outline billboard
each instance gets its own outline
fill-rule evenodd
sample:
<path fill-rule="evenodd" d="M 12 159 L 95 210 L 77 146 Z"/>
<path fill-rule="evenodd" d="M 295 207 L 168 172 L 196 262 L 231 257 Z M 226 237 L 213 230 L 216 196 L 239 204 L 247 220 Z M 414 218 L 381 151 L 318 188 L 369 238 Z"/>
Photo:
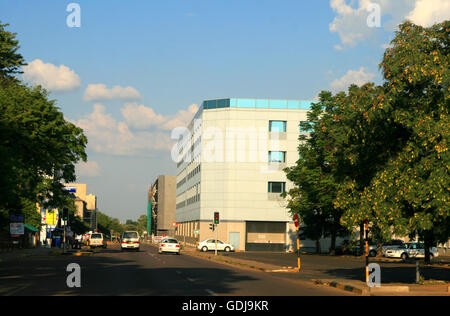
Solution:
<path fill-rule="evenodd" d="M 24 224 L 22 223 L 10 223 L 10 234 L 13 235 L 24 235 Z"/>

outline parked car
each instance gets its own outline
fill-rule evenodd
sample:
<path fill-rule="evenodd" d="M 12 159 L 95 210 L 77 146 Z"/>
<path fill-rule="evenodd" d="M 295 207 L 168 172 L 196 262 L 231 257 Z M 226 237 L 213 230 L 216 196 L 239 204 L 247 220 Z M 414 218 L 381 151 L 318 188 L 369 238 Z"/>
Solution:
<path fill-rule="evenodd" d="M 213 250 L 215 251 L 216 247 L 216 240 L 214 239 L 208 239 L 198 244 L 197 249 L 202 251 L 205 252 Z M 225 243 L 220 240 L 217 240 L 217 250 L 220 251 L 230 252 L 235 250 L 235 248 L 230 244 Z"/>
<path fill-rule="evenodd" d="M 390 249 L 397 249 L 402 247 L 405 245 L 404 241 L 396 239 L 394 239 L 389 242 L 384 244 L 383 243 L 382 251 L 382 255 L 385 256 L 386 256 L 386 251 Z"/>
<path fill-rule="evenodd" d="M 89 243 L 88 244 L 91 249 L 100 247 L 105 248 L 107 248 L 107 243 L 102 233 L 92 233 L 89 239 Z"/>
<path fill-rule="evenodd" d="M 395 249 L 404 246 L 404 242 L 402 240 L 394 239 L 390 241 L 383 244 L 382 243 L 381 254 L 386 257 L 386 251 L 389 249 Z M 375 242 L 371 241 L 369 241 L 369 256 L 372 257 L 376 257 L 378 253 L 378 246 Z M 359 252 L 359 244 L 360 246 L 359 239 L 354 246 L 355 247 L 353 251 L 357 256 Z M 364 247 L 363 245 L 364 251 L 363 255 L 365 255 L 365 245 Z"/>
<path fill-rule="evenodd" d="M 121 243 L 121 251 L 127 250 L 130 249 L 134 250 L 139 251 L 140 247 L 140 240 L 138 232 L 134 231 L 124 231 L 120 239 Z"/>
<path fill-rule="evenodd" d="M 172 238 L 164 238 L 159 245 L 159 254 L 168 253 L 175 253 L 178 255 L 180 255 L 180 251 L 181 247 L 179 243 L 176 239 Z"/>
<path fill-rule="evenodd" d="M 418 242 L 410 242 L 412 243 L 407 243 L 403 246 L 398 248 L 388 249 L 387 248 L 385 257 L 394 258 L 400 258 L 404 260 L 411 258 L 425 258 L 425 248 L 423 244 Z M 432 247 L 430 250 L 430 257 L 433 258 L 439 256 L 438 251 L 436 247 Z"/>

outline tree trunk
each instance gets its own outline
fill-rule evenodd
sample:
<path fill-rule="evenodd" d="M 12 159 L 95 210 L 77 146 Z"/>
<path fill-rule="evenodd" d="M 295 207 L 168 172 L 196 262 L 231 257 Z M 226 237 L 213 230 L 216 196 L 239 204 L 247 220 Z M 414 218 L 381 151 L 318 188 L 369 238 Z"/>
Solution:
<path fill-rule="evenodd" d="M 431 262 L 430 253 L 430 248 L 432 247 L 432 243 L 430 239 L 425 237 L 424 244 L 425 250 L 424 248 L 425 256 L 425 260 L 424 258 L 425 263 L 429 263 Z"/>
<path fill-rule="evenodd" d="M 331 233 L 331 238 L 330 253 L 331 255 L 335 255 L 336 251 L 336 240 L 337 236 L 336 231 L 333 230 Z"/>
<path fill-rule="evenodd" d="M 363 222 L 360 226 L 360 244 L 359 251 L 358 255 L 360 256 L 364 254 L 365 245 L 364 228 L 364 224 Z"/>
<path fill-rule="evenodd" d="M 321 248 L 320 239 L 316 239 L 316 252 L 317 254 L 321 254 Z"/>

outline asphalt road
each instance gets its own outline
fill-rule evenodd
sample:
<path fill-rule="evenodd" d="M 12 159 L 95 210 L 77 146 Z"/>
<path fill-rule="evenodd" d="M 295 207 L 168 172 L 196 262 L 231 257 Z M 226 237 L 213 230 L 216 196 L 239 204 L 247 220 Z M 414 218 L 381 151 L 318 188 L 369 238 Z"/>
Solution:
<path fill-rule="evenodd" d="M 318 286 L 303 280 L 290 280 L 262 272 L 246 270 L 185 255 L 178 256 L 170 254 L 159 255 L 156 248 L 142 244 L 140 252 L 121 252 L 118 245 L 105 249 L 97 250 L 93 256 L 45 256 L 22 258 L 7 262 L 0 262 L 0 295 L 139 295 L 162 296 L 313 296 L 351 295 L 350 293 L 326 287 Z M 81 268 L 81 288 L 69 288 L 65 282 L 70 273 L 65 270 L 70 263 L 77 263 Z"/>

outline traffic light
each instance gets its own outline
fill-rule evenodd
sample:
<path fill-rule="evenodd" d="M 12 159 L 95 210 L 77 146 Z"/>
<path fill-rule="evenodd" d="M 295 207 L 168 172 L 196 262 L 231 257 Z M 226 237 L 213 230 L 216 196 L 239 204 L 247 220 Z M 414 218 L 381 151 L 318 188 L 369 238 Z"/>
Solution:
<path fill-rule="evenodd" d="M 215 225 L 214 224 L 210 224 L 210 230 L 214 231 L 215 229 Z"/>
<path fill-rule="evenodd" d="M 68 208 L 63 208 L 63 214 L 62 218 L 64 221 L 68 221 L 69 216 L 69 212 Z"/>
<path fill-rule="evenodd" d="M 214 215 L 214 224 L 218 225 L 219 223 L 219 212 L 215 212 Z"/>

